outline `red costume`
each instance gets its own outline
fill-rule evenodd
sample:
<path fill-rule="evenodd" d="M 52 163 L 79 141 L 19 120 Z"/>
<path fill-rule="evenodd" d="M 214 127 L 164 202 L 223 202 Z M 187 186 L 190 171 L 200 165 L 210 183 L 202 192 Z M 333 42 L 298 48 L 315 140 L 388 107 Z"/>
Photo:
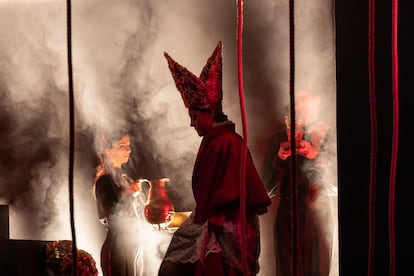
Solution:
<path fill-rule="evenodd" d="M 233 123 L 228 122 L 223 125 L 212 127 L 207 135 L 203 138 L 197 157 L 193 173 L 193 191 L 196 203 L 195 216 L 194 221 L 197 223 L 203 223 L 209 218 L 213 216 L 221 215 L 227 211 L 239 208 L 240 190 L 240 170 L 242 149 L 242 139 L 239 135 L 235 133 L 235 127 Z M 247 195 L 246 204 L 247 211 L 253 213 L 262 214 L 266 212 L 270 201 L 257 172 L 249 152 L 246 162 L 246 191 Z"/>
<path fill-rule="evenodd" d="M 211 252 L 223 252 L 224 260 L 241 272 L 241 239 L 247 239 L 246 249 L 249 271 L 248 275 L 255 275 L 259 270 L 258 260 L 260 252 L 260 235 L 259 224 L 257 216 L 266 212 L 270 201 L 257 172 L 249 152 L 246 162 L 246 213 L 247 237 L 241 237 L 240 214 L 240 171 L 242 148 L 242 139 L 235 131 L 233 123 L 228 122 L 222 125 L 211 128 L 208 134 L 204 136 L 196 160 L 193 175 L 193 190 L 196 203 L 194 218 L 194 223 L 202 223 L 208 221 L 203 243 L 206 244 L 206 248 L 202 248 L 200 258 L 204 257 Z"/>
<path fill-rule="evenodd" d="M 245 170 L 246 180 L 246 197 L 245 236 L 242 236 L 242 218 L 240 212 L 240 187 L 242 147 L 242 138 L 235 131 L 235 126 L 221 111 L 222 92 L 221 87 L 221 41 L 203 69 L 199 78 L 177 63 L 167 53 L 165 55 L 177 87 L 180 92 L 186 107 L 195 112 L 195 117 L 191 118 L 192 124 L 203 138 L 194 167 L 192 185 L 196 206 L 189 219 L 175 232 L 163 262 L 195 264 L 194 275 L 255 275 L 259 270 L 258 261 L 260 250 L 260 235 L 258 215 L 265 213 L 271 202 L 257 172 L 249 151 L 247 157 Z M 197 112 L 203 116 L 218 115 L 223 119 L 214 121 L 205 132 L 197 118 Z M 241 243 L 243 238 L 246 242 L 247 272 L 243 269 Z M 162 275 L 170 274 L 163 271 Z"/>

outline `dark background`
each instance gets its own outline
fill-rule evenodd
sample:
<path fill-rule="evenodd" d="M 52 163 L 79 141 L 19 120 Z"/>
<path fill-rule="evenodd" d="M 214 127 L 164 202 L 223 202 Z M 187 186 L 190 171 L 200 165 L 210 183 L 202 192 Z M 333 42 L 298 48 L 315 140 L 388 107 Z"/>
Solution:
<path fill-rule="evenodd" d="M 413 60 L 411 52 L 413 48 L 413 25 L 410 21 L 411 11 L 407 1 L 399 1 L 398 18 L 398 49 L 399 55 L 398 101 L 393 99 L 392 73 L 392 38 L 391 34 L 392 20 L 392 1 L 375 1 L 375 60 L 375 84 L 374 97 L 370 97 L 369 81 L 368 38 L 368 1 L 337 1 L 335 7 L 336 18 L 337 104 L 339 203 L 340 275 L 405 275 L 405 269 L 410 269 L 413 242 L 411 216 L 410 172 L 411 140 L 409 133 L 411 124 L 413 97 L 410 83 L 411 79 L 410 73 Z M 397 160 L 395 179 L 391 176 L 391 164 L 393 153 Z M 397 151 L 393 152 L 392 142 L 398 143 Z M 389 238 L 395 238 L 395 248 Z M 376 119 L 376 128 L 371 119 Z M 369 101 L 375 97 L 375 102 Z"/>

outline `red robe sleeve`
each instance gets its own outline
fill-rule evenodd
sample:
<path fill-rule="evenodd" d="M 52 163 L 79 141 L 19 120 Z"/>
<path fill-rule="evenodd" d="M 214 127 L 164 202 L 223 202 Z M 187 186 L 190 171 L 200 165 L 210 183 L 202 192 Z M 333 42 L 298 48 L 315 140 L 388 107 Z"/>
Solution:
<path fill-rule="evenodd" d="M 242 148 L 242 141 L 240 136 L 235 133 L 229 132 L 225 132 L 212 139 L 203 139 L 197 158 L 194 169 L 193 178 L 193 189 L 196 205 L 194 221 L 198 223 L 204 222 L 209 218 L 213 216 L 222 214 L 228 210 L 239 208 L 240 200 L 240 172 Z M 252 160 L 250 153 L 248 152 L 246 163 L 246 192 L 247 196 L 246 203 L 247 209 L 260 214 L 267 212 L 267 207 L 271 202 L 266 192 Z"/>

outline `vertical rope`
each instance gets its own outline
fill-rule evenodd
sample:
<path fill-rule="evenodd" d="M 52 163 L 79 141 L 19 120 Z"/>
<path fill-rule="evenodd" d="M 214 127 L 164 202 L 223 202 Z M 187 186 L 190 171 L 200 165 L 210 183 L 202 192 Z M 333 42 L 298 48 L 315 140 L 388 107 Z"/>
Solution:
<path fill-rule="evenodd" d="M 394 227 L 395 195 L 396 175 L 398 155 L 399 122 L 399 84 L 398 69 L 399 65 L 398 50 L 398 0 L 393 0 L 392 3 L 392 53 L 392 82 L 393 104 L 393 125 L 392 148 L 392 152 L 390 174 L 389 202 L 388 211 L 389 218 L 388 222 L 389 226 L 389 247 L 390 252 L 389 256 L 390 260 L 390 275 L 392 276 L 396 274 L 395 267 L 395 231 Z"/>
<path fill-rule="evenodd" d="M 243 69 L 242 65 L 243 61 L 242 56 L 242 43 L 243 21 L 243 0 L 238 0 L 237 11 L 237 50 L 238 78 L 239 94 L 241 113 L 243 130 L 242 153 L 241 157 L 240 178 L 240 205 L 241 227 L 241 254 L 244 273 L 246 276 L 248 271 L 246 248 L 246 239 L 243 237 L 246 237 L 246 213 L 245 215 L 246 207 L 246 178 L 245 174 L 247 151 L 248 138 L 245 107 L 244 99 L 243 76 Z"/>
<path fill-rule="evenodd" d="M 299 246 L 298 241 L 298 213 L 297 215 L 298 209 L 297 203 L 298 191 L 296 177 L 297 168 L 296 155 L 296 146 L 295 131 L 296 127 L 295 125 L 296 121 L 295 114 L 295 76 L 295 30 L 294 7 L 294 0 L 289 0 L 289 33 L 290 63 L 290 82 L 289 86 L 290 98 L 290 132 L 291 142 L 290 140 L 291 148 L 291 157 L 290 176 L 291 176 L 290 191 L 291 198 L 290 205 L 290 215 L 292 244 L 291 245 L 292 251 L 291 260 L 292 274 L 293 276 L 298 274 L 298 252 L 297 247 Z"/>
<path fill-rule="evenodd" d="M 376 85 L 375 62 L 375 0 L 370 0 L 368 10 L 368 65 L 369 88 L 370 112 L 371 139 L 370 158 L 370 171 L 369 194 L 368 219 L 369 220 L 368 251 L 368 276 L 373 275 L 373 269 L 375 262 L 375 245 L 376 221 L 375 216 L 376 194 L 377 152 L 377 140 L 378 136 L 377 131 L 377 121 L 376 98 Z"/>
<path fill-rule="evenodd" d="M 67 38 L 68 70 L 69 98 L 69 117 L 70 126 L 69 130 L 70 134 L 69 147 L 69 170 L 68 174 L 69 184 L 69 191 L 70 213 L 70 219 L 72 238 L 72 254 L 73 258 L 72 271 L 72 275 L 77 276 L 77 251 L 76 234 L 74 220 L 74 204 L 73 181 L 74 147 L 74 107 L 73 84 L 72 64 L 71 39 L 71 1 L 67 0 Z"/>

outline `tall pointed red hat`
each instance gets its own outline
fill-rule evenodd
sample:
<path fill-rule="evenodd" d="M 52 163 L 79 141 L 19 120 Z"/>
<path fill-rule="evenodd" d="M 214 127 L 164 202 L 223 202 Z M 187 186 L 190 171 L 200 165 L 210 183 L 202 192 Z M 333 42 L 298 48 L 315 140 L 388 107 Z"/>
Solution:
<path fill-rule="evenodd" d="M 222 43 L 219 41 L 214 51 L 208 60 L 199 77 L 195 75 L 186 68 L 180 65 L 165 52 L 164 55 L 168 62 L 169 68 L 177 88 L 181 95 L 186 108 L 205 108 L 217 111 L 221 111 L 222 95 Z"/>

